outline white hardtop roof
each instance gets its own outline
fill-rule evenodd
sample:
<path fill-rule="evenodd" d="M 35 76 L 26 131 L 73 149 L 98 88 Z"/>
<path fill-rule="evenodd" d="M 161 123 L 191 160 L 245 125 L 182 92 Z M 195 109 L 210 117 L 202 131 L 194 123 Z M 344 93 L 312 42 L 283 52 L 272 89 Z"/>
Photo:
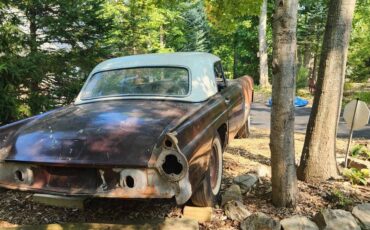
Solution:
<path fill-rule="evenodd" d="M 153 99 L 162 99 L 193 102 L 199 102 L 207 100 L 210 97 L 217 93 L 217 85 L 215 80 L 214 67 L 214 63 L 220 61 L 220 58 L 212 54 L 200 52 L 179 52 L 175 53 L 169 53 L 151 54 L 135 55 L 109 59 L 97 65 L 90 74 L 86 82 L 88 82 L 93 75 L 98 72 L 111 70 L 128 68 L 147 67 L 170 66 L 174 66 L 187 68 L 189 72 L 191 84 L 190 85 L 190 92 L 188 96 L 184 97 L 177 97 L 149 96 Z M 148 96 L 124 96 L 120 97 L 104 98 L 92 100 L 106 100 L 127 98 L 128 99 L 144 99 Z M 90 100 L 81 100 L 79 95 L 74 103 L 79 104 L 92 101 Z"/>
<path fill-rule="evenodd" d="M 94 68 L 93 73 L 108 70 L 124 68 L 129 68 L 149 66 L 179 66 L 188 67 L 190 70 L 198 65 L 207 64 L 211 63 L 212 65 L 221 59 L 216 56 L 208 53 L 196 52 L 178 52 L 176 53 L 169 53 L 149 54 L 135 55 L 109 59 L 99 64 Z"/>

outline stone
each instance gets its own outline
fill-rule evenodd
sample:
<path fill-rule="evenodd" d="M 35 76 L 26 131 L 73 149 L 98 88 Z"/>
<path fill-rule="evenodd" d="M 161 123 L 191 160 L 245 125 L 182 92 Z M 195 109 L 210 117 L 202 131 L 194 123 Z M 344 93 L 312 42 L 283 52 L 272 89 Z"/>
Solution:
<path fill-rule="evenodd" d="M 348 161 L 348 168 L 355 168 L 359 170 L 364 169 L 370 169 L 370 163 L 366 161 L 359 159 L 353 158 L 349 158 Z"/>
<path fill-rule="evenodd" d="M 246 218 L 251 215 L 251 211 L 250 213 L 247 208 L 242 202 L 233 200 L 234 201 L 230 201 L 225 204 L 224 209 L 225 214 L 228 218 L 232 220 L 241 222 L 242 221 Z"/>
<path fill-rule="evenodd" d="M 212 208 L 210 207 L 199 207 L 185 206 L 183 212 L 183 216 L 186 218 L 194 220 L 201 222 L 206 222 L 211 221 L 212 213 Z"/>
<path fill-rule="evenodd" d="M 283 230 L 319 230 L 318 226 L 312 221 L 306 217 L 300 216 L 292 216 L 292 217 L 284 219 L 281 221 L 280 222 L 281 225 Z"/>
<path fill-rule="evenodd" d="M 320 229 L 331 230 L 335 230 L 339 229 L 344 230 L 360 230 L 360 226 L 357 223 L 355 219 L 350 212 L 344 210 L 336 209 L 325 209 L 318 213 L 314 216 L 313 220 L 317 225 Z"/>
<path fill-rule="evenodd" d="M 254 174 L 244 174 L 246 175 L 241 175 L 234 178 L 234 182 L 240 186 L 241 188 L 247 192 L 249 192 L 252 188 L 257 182 L 258 180 L 258 176 Z"/>
<path fill-rule="evenodd" d="M 248 217 L 242 222 L 240 226 L 242 230 L 262 230 L 260 229 L 267 230 L 280 230 L 281 228 L 280 222 L 277 221 L 273 219 L 265 214 L 261 212 L 258 212 L 253 214 Z"/>
<path fill-rule="evenodd" d="M 259 178 L 263 178 L 266 177 L 271 178 L 271 168 L 264 165 L 259 165 L 256 171 L 257 175 Z"/>
<path fill-rule="evenodd" d="M 353 216 L 357 218 L 358 219 L 362 229 L 370 230 L 370 203 L 364 203 L 366 204 L 361 204 L 354 207 L 352 211 Z"/>
<path fill-rule="evenodd" d="M 228 188 L 222 196 L 221 206 L 223 206 L 228 202 L 233 200 L 238 201 L 242 201 L 242 196 L 241 191 L 239 186 L 235 184 L 233 184 Z"/>

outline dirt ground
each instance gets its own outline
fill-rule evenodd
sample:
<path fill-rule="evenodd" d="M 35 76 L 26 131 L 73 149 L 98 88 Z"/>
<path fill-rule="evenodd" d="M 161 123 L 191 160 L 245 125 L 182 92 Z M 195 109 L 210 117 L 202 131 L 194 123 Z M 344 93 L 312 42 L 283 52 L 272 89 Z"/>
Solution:
<path fill-rule="evenodd" d="M 7 227 L 19 225 L 33 225 L 55 223 L 115 223 L 119 224 L 132 223 L 140 223 L 154 221 L 168 217 L 182 217 L 182 207 L 176 206 L 175 200 L 128 200 L 106 199 L 92 199 L 87 202 L 84 210 L 51 207 L 33 203 L 31 193 L 0 190 L 0 227 Z M 270 182 L 268 178 L 261 180 L 251 192 L 244 195 L 244 203 L 251 212 L 261 211 L 277 219 L 281 219 L 296 214 L 312 217 L 317 212 L 325 207 L 330 207 L 349 209 L 358 202 L 370 201 L 370 188 L 363 186 L 353 186 L 343 181 L 330 181 L 319 184 L 308 184 L 299 182 L 299 203 L 295 209 L 275 208 L 271 203 L 271 189 Z M 224 154 L 224 171 L 222 189 L 223 191 L 231 184 L 234 177 L 249 172 L 254 172 L 259 166 L 270 168 L 269 135 L 269 130 L 252 130 L 253 134 L 247 139 L 234 140 Z M 239 223 L 228 220 L 220 208 L 215 208 L 212 222 L 200 223 L 201 229 L 238 229 Z M 304 134 L 296 134 L 296 145 L 297 163 L 304 141 Z M 346 140 L 338 139 L 338 157 L 343 158 L 346 146 Z M 354 140 L 362 143 L 367 140 Z"/>

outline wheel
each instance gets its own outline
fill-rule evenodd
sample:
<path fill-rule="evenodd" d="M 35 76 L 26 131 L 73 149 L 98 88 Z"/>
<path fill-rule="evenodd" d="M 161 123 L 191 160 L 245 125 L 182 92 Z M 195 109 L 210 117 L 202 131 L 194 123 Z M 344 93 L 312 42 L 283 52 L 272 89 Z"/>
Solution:
<path fill-rule="evenodd" d="M 237 135 L 236 135 L 238 139 L 244 138 L 248 138 L 249 137 L 251 132 L 250 131 L 251 124 L 250 123 L 250 116 L 249 114 L 245 123 L 238 132 Z"/>
<path fill-rule="evenodd" d="M 216 205 L 219 200 L 219 195 L 221 186 L 223 159 L 221 139 L 217 133 L 213 140 L 211 153 L 209 161 L 209 166 L 206 175 L 198 189 L 194 192 L 191 198 L 192 203 L 197 206 L 206 207 L 212 207 Z"/>

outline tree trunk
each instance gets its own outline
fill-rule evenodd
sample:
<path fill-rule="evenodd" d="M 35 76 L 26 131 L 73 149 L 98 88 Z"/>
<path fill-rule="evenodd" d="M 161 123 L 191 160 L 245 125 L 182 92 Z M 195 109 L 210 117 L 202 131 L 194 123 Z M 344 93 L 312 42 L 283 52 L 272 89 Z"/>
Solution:
<path fill-rule="evenodd" d="M 323 43 L 318 76 L 314 101 L 309 121 L 300 165 L 298 169 L 298 176 L 300 180 L 311 182 L 317 182 L 326 180 L 332 177 L 336 177 L 338 173 L 337 169 L 335 153 L 336 149 L 337 126 L 340 112 L 346 65 L 349 41 L 353 15 L 355 6 L 355 0 L 330 0 L 327 22 Z"/>
<path fill-rule="evenodd" d="M 315 83 L 317 80 L 317 68 L 318 56 L 315 52 L 313 59 L 314 57 L 313 64 L 313 65 L 311 69 L 310 70 L 309 77 L 313 79 Z"/>
<path fill-rule="evenodd" d="M 270 87 L 270 85 L 268 79 L 268 57 L 267 52 L 266 31 L 267 11 L 267 0 L 263 0 L 263 3 L 261 7 L 261 13 L 259 19 L 259 50 L 260 70 L 260 86 L 263 87 Z"/>
<path fill-rule="evenodd" d="M 297 46 L 296 41 L 297 13 L 298 0 L 275 0 L 275 10 L 273 28 L 273 60 L 272 69 L 273 73 L 272 88 L 271 132 L 270 137 L 271 162 L 272 168 L 272 201 L 275 206 L 284 207 L 293 207 L 296 205 L 297 189 L 297 181 L 295 163 L 294 132 L 294 104 L 296 65 L 296 50 Z"/>
<path fill-rule="evenodd" d="M 38 52 L 37 35 L 37 28 L 38 30 L 36 16 L 37 18 L 37 6 L 35 5 L 30 4 L 26 14 L 27 14 L 27 18 L 29 21 L 29 39 L 28 44 L 30 51 L 29 55 L 35 59 Z M 30 107 L 31 112 L 33 115 L 37 114 L 42 111 L 40 99 L 39 86 L 39 84 L 42 78 L 41 76 L 36 76 L 32 74 L 30 74 L 30 82 L 28 86 L 30 90 L 28 101 L 30 101 L 28 103 Z"/>
<path fill-rule="evenodd" d="M 312 47 L 310 43 L 306 43 L 308 44 L 305 44 L 303 59 L 303 67 L 309 70 L 312 66 L 313 55 L 312 54 Z"/>
<path fill-rule="evenodd" d="M 318 63 L 319 59 L 320 45 L 319 45 L 322 38 L 321 37 L 320 33 L 317 33 L 315 44 L 313 58 L 314 58 L 313 62 L 313 66 L 311 70 L 311 72 L 309 76 L 314 79 L 314 83 L 315 82 L 317 81 Z"/>
<path fill-rule="evenodd" d="M 163 25 L 160 25 L 159 35 L 160 37 L 160 49 L 164 49 L 165 47 L 165 43 L 164 34 L 165 34 L 164 30 Z"/>
<path fill-rule="evenodd" d="M 233 79 L 236 79 L 238 76 L 237 68 L 238 66 L 238 61 L 237 44 L 238 40 L 237 39 L 237 32 L 234 33 L 233 44 Z"/>
<path fill-rule="evenodd" d="M 29 42 L 30 52 L 32 54 L 37 53 L 37 29 L 36 18 L 36 14 L 34 9 L 31 9 L 29 12 L 29 22 L 30 38 Z"/>

